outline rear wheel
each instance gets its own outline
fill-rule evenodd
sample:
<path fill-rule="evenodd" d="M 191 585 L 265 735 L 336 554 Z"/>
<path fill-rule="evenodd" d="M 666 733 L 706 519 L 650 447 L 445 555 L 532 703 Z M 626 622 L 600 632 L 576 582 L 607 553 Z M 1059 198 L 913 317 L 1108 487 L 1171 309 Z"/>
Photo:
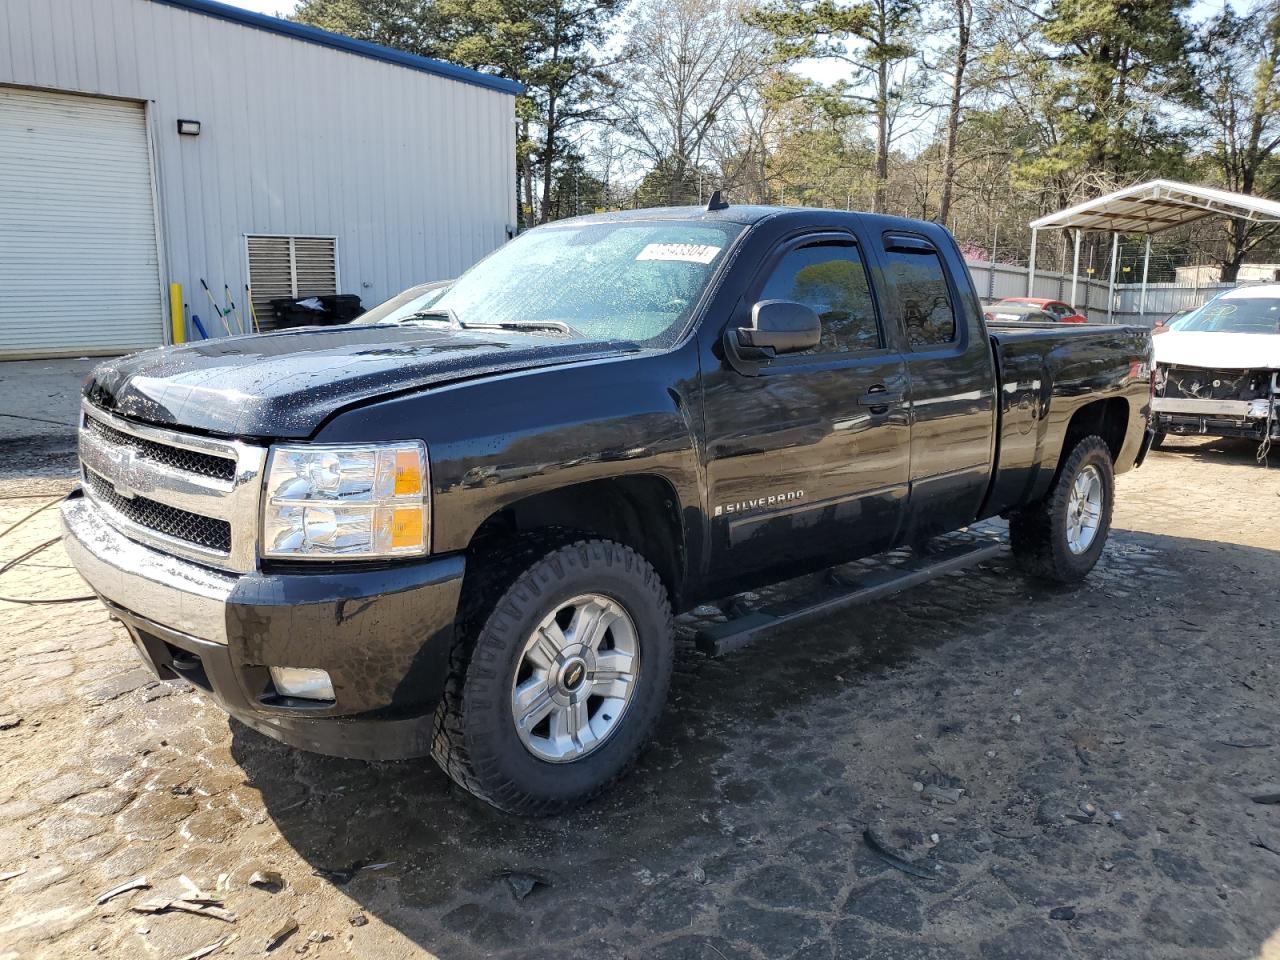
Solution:
<path fill-rule="evenodd" d="M 1161 449 L 1167 437 L 1167 433 L 1163 431 L 1155 431 L 1151 445 L 1151 449 Z"/>
<path fill-rule="evenodd" d="M 1010 536 L 1015 555 L 1031 575 L 1060 582 L 1073 582 L 1083 579 L 1096 564 L 1109 533 L 1114 495 L 1114 474 L 1110 450 L 1100 437 L 1090 436 L 1079 441 L 1063 463 L 1052 488 L 1043 501 L 1016 514 L 1010 521 Z"/>
<path fill-rule="evenodd" d="M 666 699 L 673 659 L 672 616 L 666 591 L 655 569 L 634 550 L 610 541 L 591 539 L 550 551 L 527 567 L 493 606 L 471 644 L 464 637 L 455 655 L 445 697 L 438 709 L 433 756 L 456 783 L 500 809 L 519 814 L 550 815 L 586 801 L 624 773 L 647 739 Z"/>

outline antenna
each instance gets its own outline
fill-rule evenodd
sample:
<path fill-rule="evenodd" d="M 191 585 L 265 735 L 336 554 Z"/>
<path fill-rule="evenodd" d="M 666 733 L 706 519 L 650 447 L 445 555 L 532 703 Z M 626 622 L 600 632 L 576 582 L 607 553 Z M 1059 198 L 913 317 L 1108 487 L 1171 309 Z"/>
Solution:
<path fill-rule="evenodd" d="M 712 194 L 707 203 L 706 208 L 708 212 L 728 209 L 729 205 L 727 201 L 723 200 L 719 189 L 716 189 Z"/>

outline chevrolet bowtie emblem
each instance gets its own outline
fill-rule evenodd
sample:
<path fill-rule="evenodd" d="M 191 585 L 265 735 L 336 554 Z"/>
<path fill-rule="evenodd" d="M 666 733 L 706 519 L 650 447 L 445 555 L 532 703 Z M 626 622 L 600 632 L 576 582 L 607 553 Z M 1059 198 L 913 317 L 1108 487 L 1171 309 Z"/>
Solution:
<path fill-rule="evenodd" d="M 112 452 L 111 457 L 116 474 L 108 479 L 118 495 L 127 499 L 135 498 L 137 492 L 134 488 L 133 480 L 136 473 L 136 454 L 132 448 L 125 447 Z"/>

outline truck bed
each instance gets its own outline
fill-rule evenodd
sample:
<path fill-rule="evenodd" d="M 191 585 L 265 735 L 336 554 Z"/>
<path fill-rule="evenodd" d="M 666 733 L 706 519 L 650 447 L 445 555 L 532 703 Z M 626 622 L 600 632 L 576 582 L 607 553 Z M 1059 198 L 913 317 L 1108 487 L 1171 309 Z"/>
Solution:
<path fill-rule="evenodd" d="M 1011 321 L 988 323 L 1000 391 L 998 440 L 994 480 L 985 515 L 995 515 L 1016 504 L 1035 501 L 1047 488 L 1058 465 L 1061 449 L 1050 449 L 1060 443 L 1065 425 L 1056 422 L 1059 418 L 1053 399 L 1109 389 L 1133 390 L 1135 380 L 1150 377 L 1151 333 L 1144 327 L 1102 324 L 1067 324 Z M 1139 410 L 1129 410 L 1129 416 L 1145 415 Z M 1121 397 L 1107 402 L 1130 403 Z"/>

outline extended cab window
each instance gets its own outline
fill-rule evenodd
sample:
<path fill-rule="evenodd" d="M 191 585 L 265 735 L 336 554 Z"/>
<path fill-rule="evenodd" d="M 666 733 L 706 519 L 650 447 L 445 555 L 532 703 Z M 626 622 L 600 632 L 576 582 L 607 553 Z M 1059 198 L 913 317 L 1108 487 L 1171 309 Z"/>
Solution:
<path fill-rule="evenodd" d="M 859 252 L 853 244 L 817 243 L 789 251 L 776 266 L 762 290 L 759 300 L 776 299 L 800 302 L 814 309 L 822 321 L 821 343 L 812 353 L 840 353 L 880 349 L 884 345 L 875 315 L 866 273 Z"/>
<path fill-rule="evenodd" d="M 890 236 L 885 238 L 887 277 L 895 287 L 909 344 L 914 348 L 929 348 L 954 342 L 957 337 L 956 317 L 943 267 L 937 251 L 926 242 L 913 237 L 899 238 Z"/>

